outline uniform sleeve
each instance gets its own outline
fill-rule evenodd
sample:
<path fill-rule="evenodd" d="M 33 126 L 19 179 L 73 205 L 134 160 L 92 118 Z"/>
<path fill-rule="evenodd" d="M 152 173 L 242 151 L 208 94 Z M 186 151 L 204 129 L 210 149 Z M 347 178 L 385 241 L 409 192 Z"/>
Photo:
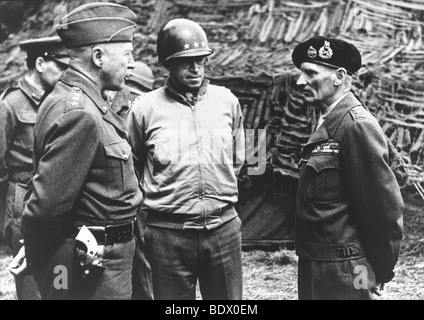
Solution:
<path fill-rule="evenodd" d="M 16 121 L 12 111 L 7 104 L 0 100 L 0 201 L 5 199 L 7 189 L 8 175 L 6 161 L 7 152 L 13 133 L 13 129 L 16 125 Z"/>
<path fill-rule="evenodd" d="M 126 128 L 128 135 L 128 140 L 132 150 L 134 161 L 134 165 L 137 172 L 142 179 L 142 175 L 143 177 L 144 164 L 146 156 L 145 151 L 145 139 L 144 122 L 141 115 L 140 110 L 140 101 L 138 98 L 134 103 L 127 116 L 126 121 Z"/>
<path fill-rule="evenodd" d="M 347 132 L 343 144 L 343 164 L 347 175 L 349 194 L 352 203 L 359 232 L 359 237 L 364 248 L 366 256 L 376 275 L 376 283 L 384 283 L 390 281 L 394 275 L 393 270 L 398 258 L 402 236 L 404 205 L 399 187 L 395 177 L 388 163 L 388 149 L 384 135 L 377 123 L 364 118 L 354 122 Z"/>
<path fill-rule="evenodd" d="M 233 163 L 234 169 L 236 176 L 238 175 L 243 166 L 245 159 L 245 135 L 243 123 L 243 118 L 240 104 L 237 98 L 234 96 L 236 102 L 235 113 L 233 119 L 233 126 L 232 130 L 233 142 Z"/>
<path fill-rule="evenodd" d="M 36 172 L 33 178 L 29 198 L 24 209 L 22 221 L 22 231 L 24 235 L 47 238 L 56 236 L 61 233 L 65 221 L 68 217 L 79 193 L 83 192 L 82 187 L 85 179 L 89 171 L 96 153 L 99 141 L 98 142 L 97 122 L 91 115 L 79 110 L 73 110 L 62 115 L 47 130 L 43 138 L 43 151 L 36 167 Z"/>

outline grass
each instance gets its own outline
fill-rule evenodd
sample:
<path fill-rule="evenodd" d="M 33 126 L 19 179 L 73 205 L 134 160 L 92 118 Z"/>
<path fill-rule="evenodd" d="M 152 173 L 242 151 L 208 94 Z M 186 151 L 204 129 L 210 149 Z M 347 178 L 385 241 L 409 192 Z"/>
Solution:
<path fill-rule="evenodd" d="M 12 259 L 11 253 L 3 244 L 0 248 L 0 300 L 16 300 L 15 286 L 13 276 L 8 272 L 7 267 Z"/>
<path fill-rule="evenodd" d="M 412 193 L 403 195 L 407 206 L 404 216 L 404 235 L 399 260 L 396 266 L 394 279 L 387 284 L 381 300 L 424 300 L 424 200 Z M 243 299 L 248 300 L 297 300 L 297 257 L 292 250 L 281 248 L 278 250 L 272 251 L 252 250 L 243 252 L 243 270 L 244 289 Z M 7 266 L 11 260 L 10 251 L 3 246 L 0 246 L 0 300 L 16 300 L 13 277 L 7 272 Z"/>

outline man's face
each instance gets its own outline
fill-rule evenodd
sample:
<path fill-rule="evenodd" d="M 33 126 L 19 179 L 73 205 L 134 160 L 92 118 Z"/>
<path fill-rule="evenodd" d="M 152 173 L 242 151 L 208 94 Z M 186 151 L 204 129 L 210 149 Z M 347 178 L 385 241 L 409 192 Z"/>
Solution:
<path fill-rule="evenodd" d="M 205 74 L 204 70 L 204 66 L 207 61 L 207 57 L 203 56 L 198 57 L 184 57 L 171 59 L 166 65 L 167 68 L 170 73 L 170 77 L 180 86 L 185 89 L 189 91 L 198 90 L 203 82 Z"/>
<path fill-rule="evenodd" d="M 336 89 L 334 82 L 336 79 L 335 70 L 315 63 L 303 62 L 301 66 L 302 73 L 296 83 L 301 89 L 304 101 L 307 104 L 315 106 L 322 110 L 329 106 L 333 101 L 333 97 Z"/>
<path fill-rule="evenodd" d="M 57 62 L 53 60 L 45 60 L 44 63 L 43 71 L 40 75 L 42 85 L 44 89 L 48 91 L 53 89 L 55 85 L 61 78 L 63 74 L 67 67 L 67 65 Z"/>
<path fill-rule="evenodd" d="M 114 43 L 102 44 L 101 46 L 104 50 L 102 57 L 102 67 L 101 65 L 102 75 L 103 89 L 117 91 L 123 89 L 125 84 L 125 80 L 130 74 L 135 65 L 132 54 L 133 46 L 131 42 L 123 42 L 121 43 Z"/>

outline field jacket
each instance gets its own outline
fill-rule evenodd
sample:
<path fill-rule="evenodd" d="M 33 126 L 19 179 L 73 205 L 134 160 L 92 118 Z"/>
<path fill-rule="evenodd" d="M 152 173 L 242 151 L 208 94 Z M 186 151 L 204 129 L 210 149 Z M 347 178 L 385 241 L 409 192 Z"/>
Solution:
<path fill-rule="evenodd" d="M 34 134 L 34 129 L 37 111 L 39 104 L 44 92 L 41 92 L 33 86 L 25 78 L 15 87 L 9 88 L 2 94 L 0 102 L 0 190 L 4 196 L 8 181 L 23 183 L 27 183 L 31 178 L 33 169 L 32 158 L 33 154 Z"/>
<path fill-rule="evenodd" d="M 147 224 L 175 228 L 213 228 L 238 215 L 231 206 L 238 201 L 237 175 L 244 162 L 245 146 L 242 114 L 238 99 L 226 88 L 205 83 L 200 90 L 198 98 L 191 100 L 181 95 L 169 85 L 169 80 L 165 86 L 148 93 L 136 99 L 127 119 L 127 129 L 129 133 L 129 140 L 136 158 L 137 169 L 143 177 L 143 187 L 146 193 L 146 197 L 143 207 L 148 213 Z"/>
<path fill-rule="evenodd" d="M 300 165 L 300 174 L 297 201 L 296 220 L 296 249 L 299 256 L 312 260 L 335 261 L 354 259 L 365 256 L 375 272 L 377 282 L 388 282 L 393 276 L 393 270 L 398 258 L 401 240 L 404 205 L 397 181 L 388 163 L 388 148 L 384 133 L 376 120 L 350 92 L 332 111 L 303 148 L 303 155 Z"/>
<path fill-rule="evenodd" d="M 34 166 L 35 175 L 29 184 L 29 190 L 22 220 L 22 229 L 27 247 L 27 239 L 53 241 L 58 236 L 66 236 L 69 228 L 85 225 L 90 226 L 104 226 L 134 220 L 142 200 L 142 193 L 134 169 L 130 146 L 127 141 L 123 120 L 112 111 L 102 97 L 99 88 L 88 77 L 70 67 L 40 107 L 37 117 L 35 129 Z"/>

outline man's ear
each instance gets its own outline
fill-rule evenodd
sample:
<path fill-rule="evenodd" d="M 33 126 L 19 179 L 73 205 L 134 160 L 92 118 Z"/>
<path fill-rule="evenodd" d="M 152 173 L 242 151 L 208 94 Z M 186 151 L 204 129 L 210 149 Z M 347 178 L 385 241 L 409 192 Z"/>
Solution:
<path fill-rule="evenodd" d="M 94 64 L 96 66 L 100 69 L 103 63 L 104 52 L 104 48 L 103 48 L 99 46 L 96 46 L 92 48 L 92 57 L 91 57 Z"/>
<path fill-rule="evenodd" d="M 338 68 L 335 73 L 337 78 L 334 82 L 335 85 L 339 85 L 344 81 L 342 80 L 346 77 L 347 73 L 346 69 L 342 68 Z"/>
<path fill-rule="evenodd" d="M 35 69 L 36 69 L 38 73 L 42 73 L 44 70 L 45 64 L 45 60 L 41 57 L 37 57 L 36 61 L 35 62 Z"/>

